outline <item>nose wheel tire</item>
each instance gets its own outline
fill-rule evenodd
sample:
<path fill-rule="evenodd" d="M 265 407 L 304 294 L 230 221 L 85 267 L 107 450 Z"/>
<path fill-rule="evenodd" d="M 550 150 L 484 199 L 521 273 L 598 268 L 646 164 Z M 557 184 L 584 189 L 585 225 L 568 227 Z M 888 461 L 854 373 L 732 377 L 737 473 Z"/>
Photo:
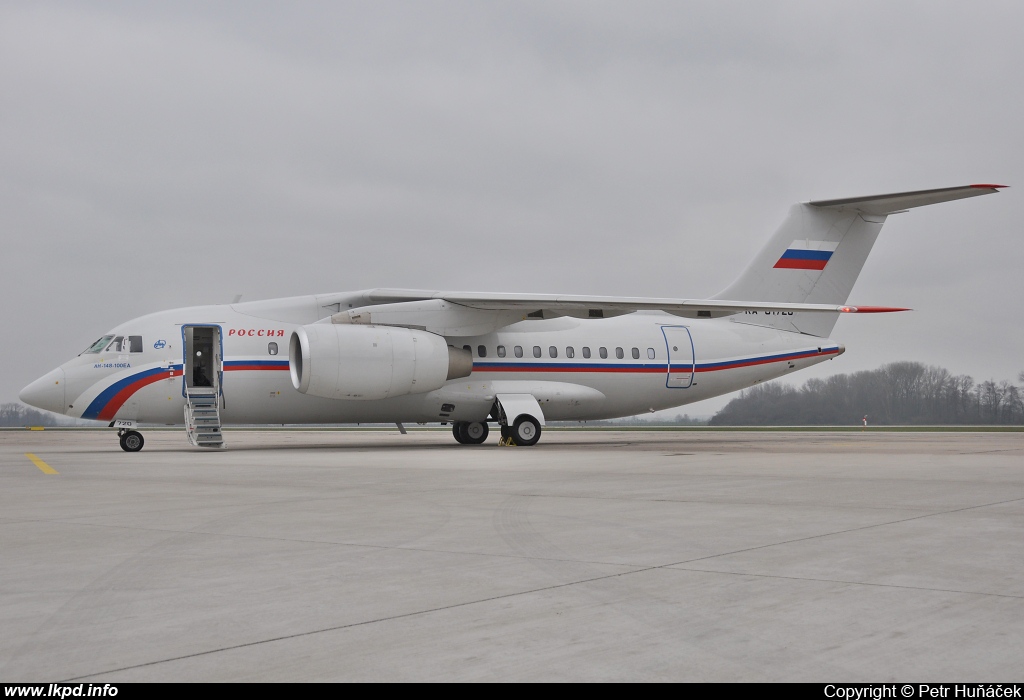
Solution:
<path fill-rule="evenodd" d="M 539 441 L 541 433 L 541 428 L 539 422 L 531 416 L 527 415 L 522 415 L 516 419 L 511 431 L 511 436 L 517 446 L 530 446 L 534 445 Z"/>
<path fill-rule="evenodd" d="M 144 447 L 144 439 L 141 433 L 133 430 L 130 430 L 123 433 L 119 436 L 120 447 L 127 452 L 138 452 Z"/>

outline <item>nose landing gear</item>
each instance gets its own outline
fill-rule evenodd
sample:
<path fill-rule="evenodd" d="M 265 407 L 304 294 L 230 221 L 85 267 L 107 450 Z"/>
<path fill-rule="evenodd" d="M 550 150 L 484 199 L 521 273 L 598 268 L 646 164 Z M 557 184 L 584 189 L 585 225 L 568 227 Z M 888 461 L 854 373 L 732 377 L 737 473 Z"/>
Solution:
<path fill-rule="evenodd" d="M 118 433 L 120 445 L 123 450 L 127 452 L 138 452 L 144 447 L 144 438 L 140 432 L 133 430 L 119 429 Z"/>

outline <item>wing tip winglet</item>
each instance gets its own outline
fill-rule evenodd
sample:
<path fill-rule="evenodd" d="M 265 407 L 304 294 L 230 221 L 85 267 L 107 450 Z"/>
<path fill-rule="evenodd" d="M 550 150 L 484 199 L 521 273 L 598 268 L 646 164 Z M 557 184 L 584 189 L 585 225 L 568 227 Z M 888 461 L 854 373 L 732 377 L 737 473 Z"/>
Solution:
<path fill-rule="evenodd" d="M 840 312 L 845 313 L 886 313 L 895 312 L 912 311 L 912 308 L 896 307 L 870 306 L 840 306 Z"/>
<path fill-rule="evenodd" d="M 1010 187 L 1006 185 L 992 184 L 973 184 L 969 187 L 979 189 L 1001 189 Z"/>

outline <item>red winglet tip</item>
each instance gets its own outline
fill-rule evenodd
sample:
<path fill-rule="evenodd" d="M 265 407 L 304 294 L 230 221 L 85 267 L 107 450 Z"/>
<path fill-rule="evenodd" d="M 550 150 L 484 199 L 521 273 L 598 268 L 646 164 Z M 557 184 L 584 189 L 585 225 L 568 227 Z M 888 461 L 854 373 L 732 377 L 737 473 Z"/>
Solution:
<path fill-rule="evenodd" d="M 1009 187 L 1005 185 L 993 184 L 973 184 L 969 186 L 972 188 L 993 189 L 997 189 L 1005 188 Z"/>
<path fill-rule="evenodd" d="M 895 312 L 909 311 L 913 310 L 909 308 L 897 307 L 867 306 L 847 306 L 842 307 L 842 311 L 848 313 L 884 313 Z"/>

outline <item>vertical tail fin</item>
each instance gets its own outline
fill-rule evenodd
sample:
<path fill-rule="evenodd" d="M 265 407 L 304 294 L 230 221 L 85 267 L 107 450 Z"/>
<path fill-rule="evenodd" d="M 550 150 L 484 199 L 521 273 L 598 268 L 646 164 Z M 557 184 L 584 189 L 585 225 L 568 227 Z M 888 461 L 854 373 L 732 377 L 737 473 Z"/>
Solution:
<path fill-rule="evenodd" d="M 714 299 L 798 303 L 845 304 L 887 216 L 921 206 L 997 192 L 1001 185 L 971 185 L 967 186 L 844 199 L 814 201 L 793 206 L 784 222 L 737 280 Z M 825 337 L 831 334 L 839 314 L 795 314 L 789 315 L 744 315 L 744 322 Z"/>

